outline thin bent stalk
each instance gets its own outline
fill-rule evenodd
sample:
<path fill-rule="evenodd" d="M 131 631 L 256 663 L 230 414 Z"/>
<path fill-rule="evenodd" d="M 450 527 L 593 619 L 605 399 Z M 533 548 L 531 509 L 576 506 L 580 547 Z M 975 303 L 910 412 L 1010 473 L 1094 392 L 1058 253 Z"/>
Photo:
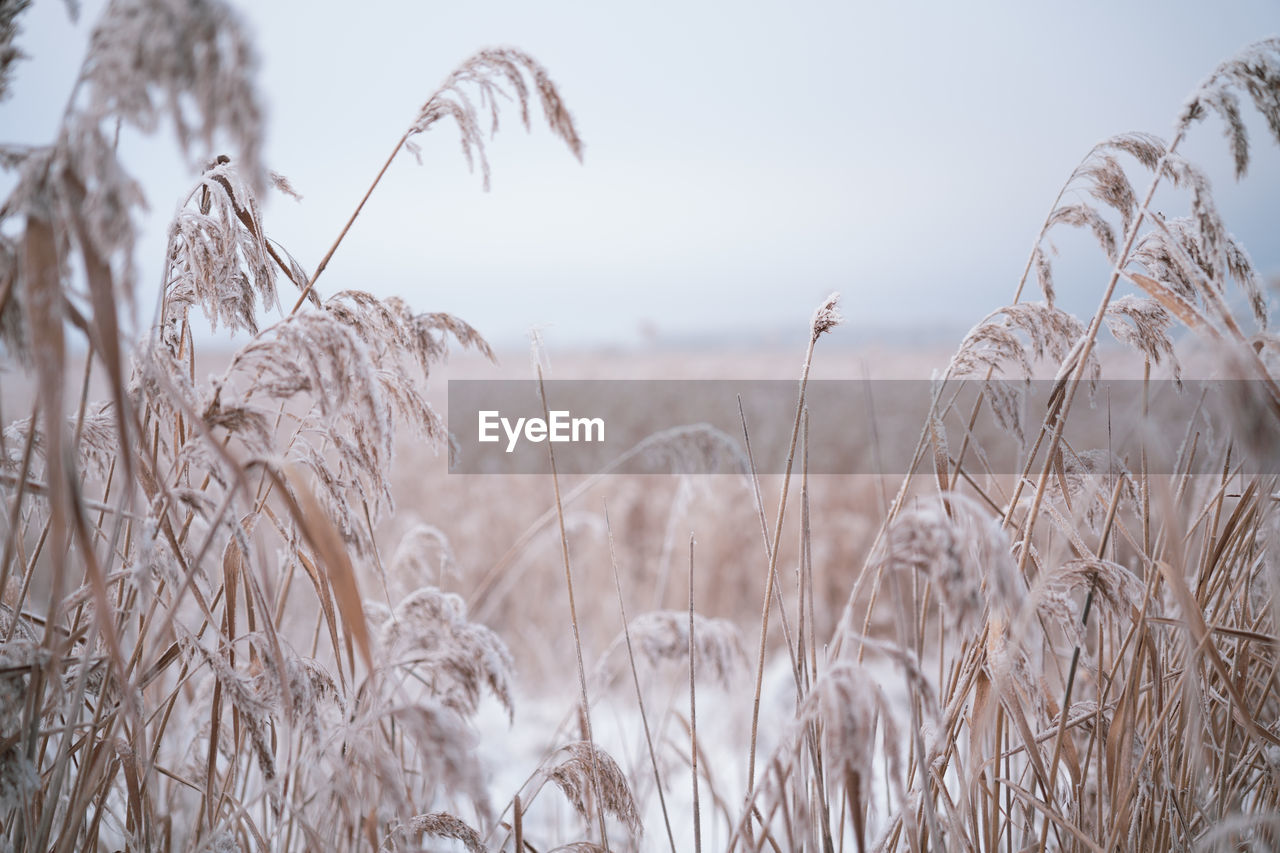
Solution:
<path fill-rule="evenodd" d="M 654 781 L 671 850 L 675 853 L 676 849 L 665 797 L 662 780 L 652 739 L 632 646 L 629 624 L 626 612 L 615 548 L 612 528 L 606 505 L 604 514 L 611 564 L 623 627 L 623 633 L 640 716 L 647 749 L 654 775 Z M 522 848 L 518 842 L 516 846 L 517 852 Z"/>
<path fill-rule="evenodd" d="M 691 534 L 689 542 L 688 650 L 689 664 L 690 735 L 691 747 L 691 772 L 695 853 L 701 853 L 702 846 L 701 833 L 701 819 L 699 793 L 698 770 L 697 716 L 696 707 L 696 652 L 694 614 L 694 552 L 695 540 Z"/>
<path fill-rule="evenodd" d="M 600 774 L 591 722 L 590 706 L 574 592 L 571 565 L 557 470 L 552 442 L 547 442 L 552 482 L 555 496 L 566 585 L 579 682 L 583 721 L 587 740 L 592 747 L 592 781 L 601 841 L 606 853 L 609 849 L 601 792 Z M 546 421 L 551 422 L 543 377 L 542 367 L 539 363 L 536 368 L 539 392 Z"/>
<path fill-rule="evenodd" d="M 367 189 L 349 218 L 307 281 L 289 314 L 296 314 L 310 296 L 316 281 L 326 268 L 332 257 L 362 211 L 366 203 L 396 157 L 412 134 L 411 129 L 400 138 Z"/>
<path fill-rule="evenodd" d="M 772 542 L 768 556 L 768 565 L 762 609 L 760 639 L 755 680 L 750 738 L 746 800 L 750 808 L 755 788 L 755 766 L 760 708 L 769 619 L 776 579 L 776 569 L 790 481 L 804 408 L 805 395 L 814 349 L 818 338 L 842 320 L 835 309 L 839 294 L 832 294 L 818 310 L 811 325 L 811 333 L 802 367 L 796 412 L 792 429 Z"/>

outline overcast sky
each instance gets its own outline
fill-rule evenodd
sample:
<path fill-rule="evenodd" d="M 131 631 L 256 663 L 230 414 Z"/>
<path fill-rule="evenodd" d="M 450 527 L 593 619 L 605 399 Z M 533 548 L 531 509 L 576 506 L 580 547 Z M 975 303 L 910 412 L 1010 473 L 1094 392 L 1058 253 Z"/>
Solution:
<path fill-rule="evenodd" d="M 1124 129 L 1166 133 L 1187 94 L 1217 63 L 1247 43 L 1280 32 L 1280 3 L 1214 2 L 934 4 L 830 2 L 368 2 L 360 4 L 276 0 L 239 4 L 261 53 L 260 84 L 269 111 L 267 161 L 305 196 L 301 205 L 278 195 L 266 204 L 267 229 L 310 268 L 321 256 L 421 103 L 457 63 L 479 47 L 508 44 L 527 50 L 550 69 L 587 145 L 582 166 L 542 126 L 525 135 L 513 112 L 491 148 L 492 192 L 466 169 L 453 127 L 440 123 L 423 140 L 423 165 L 401 156 L 319 283 L 322 293 L 350 287 L 405 296 L 417 309 L 454 311 L 501 345 L 539 325 L 553 345 L 640 342 L 645 328 L 668 340 L 793 332 L 831 289 L 843 291 L 846 313 L 860 326 L 965 328 L 1010 298 L 1036 231 L 1064 178 L 1094 142 Z M 40 0 L 25 16 L 20 44 L 35 58 L 21 67 L 11 99 L 0 105 L 2 136 L 32 143 L 49 139 L 101 3 L 87 2 L 79 25 L 70 24 L 62 2 Z M 1235 187 L 1218 125 L 1201 125 L 1185 150 L 1209 169 L 1226 221 L 1268 273 L 1280 272 L 1280 153 L 1251 115 L 1255 157 L 1248 179 Z M 144 181 L 153 215 L 140 255 L 144 295 L 155 294 L 164 223 L 191 179 L 164 136 L 157 142 L 126 141 L 128 159 Z M 1068 308 L 1090 311 L 1100 291 L 1097 251 L 1065 236 L 1059 286 Z"/>

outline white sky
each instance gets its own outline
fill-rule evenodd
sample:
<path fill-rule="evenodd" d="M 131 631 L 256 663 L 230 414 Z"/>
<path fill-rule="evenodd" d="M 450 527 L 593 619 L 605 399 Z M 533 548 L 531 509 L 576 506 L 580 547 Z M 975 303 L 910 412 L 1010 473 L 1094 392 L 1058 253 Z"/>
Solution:
<path fill-rule="evenodd" d="M 1061 183 L 1094 142 L 1124 129 L 1166 133 L 1187 93 L 1222 59 L 1247 43 L 1280 32 L 1278 2 L 905 4 L 836 2 L 569 2 L 338 3 L 280 0 L 240 4 L 262 56 L 260 82 L 269 109 L 267 165 L 289 177 L 305 198 L 301 205 L 277 196 L 266 204 L 267 229 L 309 267 L 319 259 L 420 104 L 458 62 L 481 46 L 508 44 L 524 49 L 548 66 L 588 146 L 582 166 L 541 126 L 526 136 L 513 113 L 491 148 L 493 190 L 467 172 L 452 126 L 439 125 L 422 140 L 424 166 L 402 154 L 318 284 L 322 294 L 349 287 L 405 296 L 417 309 L 455 312 L 499 344 L 515 343 L 533 325 L 545 326 L 552 346 L 638 342 L 647 323 L 665 339 L 723 341 L 740 334 L 795 334 L 827 291 L 842 290 L 846 314 L 859 326 L 966 328 L 1010 298 L 1036 231 Z M 12 98 L 0 105 L 0 137 L 30 143 L 49 139 L 101 2 L 87 3 L 79 26 L 70 24 L 61 1 L 41 0 L 24 17 L 19 44 L 36 58 L 21 67 Z M 1186 151 L 1209 169 L 1224 217 L 1265 271 L 1280 272 L 1280 151 L 1252 119 L 1254 161 L 1245 183 L 1234 187 L 1219 127 L 1212 120 L 1197 131 Z M 145 184 L 153 213 L 139 256 L 145 297 L 154 295 L 165 223 L 191 179 L 166 136 L 155 143 L 126 139 L 127 157 Z M 1098 251 L 1081 240 L 1063 238 L 1058 287 L 1068 308 L 1091 311 L 1100 290 Z"/>

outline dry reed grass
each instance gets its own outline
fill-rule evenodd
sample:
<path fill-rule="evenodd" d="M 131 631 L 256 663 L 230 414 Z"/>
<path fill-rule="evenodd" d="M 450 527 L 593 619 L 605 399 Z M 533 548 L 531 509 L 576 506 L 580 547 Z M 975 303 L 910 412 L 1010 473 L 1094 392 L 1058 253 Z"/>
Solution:
<path fill-rule="evenodd" d="M 625 550 L 615 551 L 612 524 L 572 505 L 603 482 L 529 484 L 553 510 L 494 529 L 508 502 L 454 500 L 453 513 L 480 527 L 468 535 L 402 519 L 393 549 L 394 458 L 404 429 L 439 445 L 445 430 L 423 389 L 453 343 L 492 357 L 480 334 L 462 321 L 350 290 L 322 299 L 315 284 L 387 166 L 313 272 L 269 240 L 257 200 L 268 184 L 293 191 L 263 168 L 251 45 L 224 3 L 115 0 L 102 15 L 57 136 L 47 147 L 2 152 L 19 179 L 0 216 L 20 238 L 0 237 L 0 331 L 7 356 L 39 380 L 29 415 L 6 426 L 0 446 L 4 529 L 0 582 L 0 834 L 11 850 L 420 849 L 435 838 L 469 849 L 637 849 L 641 844 L 763 850 L 1270 849 L 1280 844 L 1280 691 L 1276 690 L 1280 526 L 1274 477 L 1247 474 L 1239 452 L 1275 453 L 1280 411 L 1275 339 L 1257 272 L 1218 214 L 1205 174 L 1177 153 L 1191 127 L 1213 113 L 1222 119 L 1237 177 L 1249 167 L 1245 98 L 1280 140 L 1280 40 L 1260 41 L 1221 65 L 1182 107 L 1170 140 L 1130 133 L 1101 142 L 1073 172 L 1038 233 L 1012 304 L 986 316 L 962 342 L 942 378 L 909 475 L 895 492 L 810 477 L 806 385 L 818 340 L 840 322 L 834 295 L 817 310 L 809 331 L 784 476 L 761 479 L 749 454 L 717 488 L 678 478 L 673 502 L 630 477 L 610 482 Z M 1190 434 L 1181 459 L 1212 458 L 1221 475 L 1158 475 L 1100 448 L 1068 448 L 1062 434 L 1078 396 L 1108 366 L 1098 344 L 1103 328 L 1152 367 L 1186 368 L 1178 326 L 1210 346 L 1243 393 L 1235 432 Z M 188 156 L 208 164 L 170 227 L 162 301 L 147 340 L 127 346 L 116 307 L 132 299 L 133 212 L 142 201 L 108 139 L 116 121 L 150 132 L 168 122 Z M 480 51 L 428 98 L 390 157 L 443 117 L 459 125 L 464 154 L 490 178 L 484 142 L 507 98 L 528 127 L 531 100 L 576 157 L 582 144 L 547 71 L 519 50 Z M 472 726 L 488 694 L 516 720 L 517 678 L 541 647 L 547 672 L 577 657 L 575 696 L 541 763 L 496 811 Z M 1046 235 L 1060 225 L 1089 229 L 1112 266 L 1096 314 L 1082 321 L 1057 307 Z M 594 735 L 625 651 L 643 734 L 644 759 L 631 761 Z M 200 381 L 190 312 L 197 309 L 246 341 L 217 375 Z M 1026 462 L 1015 478 L 989 471 L 973 425 L 985 417 L 1014 436 Z M 736 623 L 695 611 L 695 599 L 734 616 L 761 613 L 752 695 L 734 692 L 736 671 L 750 669 Z M 715 507 L 696 557 L 691 539 L 688 595 L 669 582 L 683 525 L 701 504 Z M 564 568 L 573 648 L 551 591 L 513 601 L 502 579 L 541 584 L 555 558 Z M 658 436 L 647 450 L 705 455 L 726 442 L 699 429 Z M 471 537 L 517 542 L 492 573 L 466 577 Z M 1021 380 L 1049 370 L 1055 394 L 1038 404 L 989 382 L 1007 370 Z M 786 725 L 766 724 L 768 658 L 782 660 Z M 0 13 L 0 95 L 7 82 L 19 3 Z M 1162 184 L 1185 191 L 1187 216 L 1166 218 L 1149 207 Z M 958 411 L 948 390 L 969 378 L 987 389 L 973 410 Z M 745 768 L 707 746 L 722 727 L 735 737 Z M 667 831 L 644 833 L 650 776 Z M 878 525 L 853 538 L 839 527 L 879 505 Z M 656 586 L 652 610 L 626 618 L 640 582 Z M 714 716 L 721 700 L 739 704 L 741 727 Z M 280 275 L 299 293 L 291 312 L 280 307 Z M 621 613 L 575 606 L 576 601 L 618 599 Z M 549 781 L 571 809 L 566 819 L 543 793 Z M 776 485 L 780 502 L 771 523 L 761 496 Z M 753 565 L 764 571 L 762 596 L 745 587 Z M 231 141 L 235 157 L 211 157 L 214 139 Z M 72 340 L 92 353 L 73 374 Z M 457 579 L 474 590 L 469 600 L 440 586 Z M 1044 302 L 1022 301 L 1033 272 Z M 674 811 L 689 780 L 691 817 Z M 604 647 L 590 682 L 582 661 Z M 719 523 L 728 545 L 706 548 Z M 581 570 L 610 560 L 613 576 Z M 88 401 L 95 381 L 108 400 Z"/>

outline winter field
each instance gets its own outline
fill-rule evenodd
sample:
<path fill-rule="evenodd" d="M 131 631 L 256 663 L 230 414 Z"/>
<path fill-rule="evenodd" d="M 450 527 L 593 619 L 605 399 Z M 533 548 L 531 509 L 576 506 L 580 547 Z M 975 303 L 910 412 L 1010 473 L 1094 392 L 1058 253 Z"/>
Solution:
<path fill-rule="evenodd" d="M 102 10 L 56 133 L 46 144 L 0 146 L 11 188 L 0 221 L 0 850 L 446 850 L 488 851 L 1269 850 L 1280 846 L 1280 340 L 1271 330 L 1275 285 L 1221 214 L 1204 167 L 1184 154 L 1192 137 L 1239 181 L 1280 142 L 1280 39 L 1258 41 L 1223 59 L 1170 115 L 1167 133 L 1119 132 L 1062 166 L 1063 190 L 1027 228 L 1028 252 L 1003 304 L 976 305 L 955 340 L 906 331 L 859 341 L 860 295 L 851 291 L 803 306 L 812 319 L 732 343 L 562 347 L 534 332 L 532 351 L 492 348 L 474 318 L 363 291 L 330 264 L 396 159 L 419 153 L 424 133 L 459 134 L 465 159 L 487 182 L 496 123 L 535 125 L 582 160 L 583 140 L 550 70 L 519 48 L 487 48 L 467 58 L 424 102 L 325 253 L 299 258 L 275 239 L 262 199 L 296 191 L 263 163 L 264 112 L 254 85 L 251 34 L 221 1 L 118 0 Z M 694 395 L 670 406 L 639 395 L 625 417 L 641 438 L 621 453 L 644 469 L 572 469 L 572 448 L 527 436 L 544 474 L 451 473 L 451 448 L 475 420 L 450 418 L 449 381 L 523 379 L 548 420 L 565 380 L 785 381 L 786 398 L 763 413 L 745 404 L 711 427 Z M 166 140 L 200 165 L 167 230 L 153 321 L 134 331 L 141 191 L 117 154 L 121 128 Z M 12 79 L 23 2 L 0 4 L 0 93 Z M 888 387 L 867 380 L 912 380 L 927 404 L 911 424 L 898 423 Z M 847 423 L 829 422 L 831 388 L 857 388 Z M 1057 248 L 1087 253 L 1101 271 L 1082 284 Z M 1072 313 L 1058 297 L 1065 281 L 1091 287 L 1087 310 Z"/>

